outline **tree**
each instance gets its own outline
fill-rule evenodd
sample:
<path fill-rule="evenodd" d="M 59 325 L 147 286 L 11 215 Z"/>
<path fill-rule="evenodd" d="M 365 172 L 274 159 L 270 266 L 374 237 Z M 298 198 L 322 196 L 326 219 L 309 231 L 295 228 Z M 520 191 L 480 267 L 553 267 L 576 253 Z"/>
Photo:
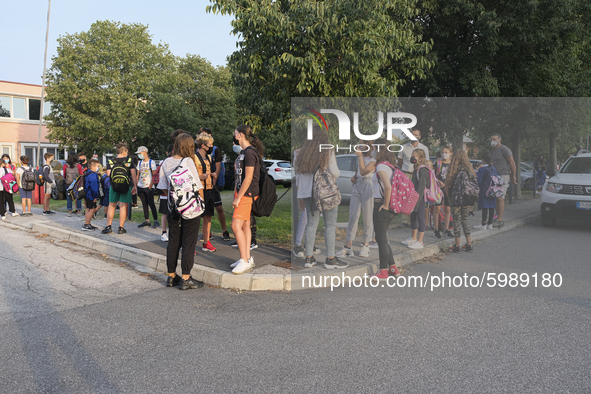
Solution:
<path fill-rule="evenodd" d="M 411 80 L 422 78 L 431 64 L 426 57 L 431 45 L 413 31 L 417 13 L 416 0 L 391 1 L 377 0 L 329 0 L 320 2 L 311 0 L 241 0 L 211 0 L 212 4 L 206 9 L 210 12 L 234 15 L 233 32 L 243 38 L 238 44 L 239 48 L 231 57 L 229 63 L 237 93 L 238 116 L 260 134 L 272 156 L 285 158 L 290 156 L 290 97 L 390 97 L 398 95 L 401 86 Z"/>
<path fill-rule="evenodd" d="M 130 144 L 140 141 L 144 142 L 154 138 L 151 128 L 145 128 L 144 116 L 152 99 L 158 101 L 157 88 L 163 86 L 163 77 L 174 71 L 175 59 L 164 44 L 153 44 L 146 26 L 139 24 L 124 24 L 108 21 L 96 21 L 87 32 L 65 35 L 58 39 L 57 55 L 52 60 L 52 65 L 47 74 L 47 99 L 53 103 L 51 112 L 47 117 L 49 130 L 48 139 L 67 147 L 77 146 L 79 150 L 102 152 L 109 151 L 117 142 L 124 141 Z"/>

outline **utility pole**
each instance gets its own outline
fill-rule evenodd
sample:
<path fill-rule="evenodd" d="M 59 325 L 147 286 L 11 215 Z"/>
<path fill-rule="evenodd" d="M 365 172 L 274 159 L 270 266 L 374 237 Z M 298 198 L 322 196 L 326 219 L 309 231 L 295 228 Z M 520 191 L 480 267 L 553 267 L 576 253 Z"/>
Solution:
<path fill-rule="evenodd" d="M 37 158 L 37 165 L 40 165 L 41 161 L 41 146 L 40 148 L 44 108 L 44 94 L 46 75 L 46 63 L 48 47 L 49 26 L 50 16 L 51 0 L 48 0 L 48 5 L 47 22 L 45 44 L 45 48 L 43 68 L 42 81 L 41 101 L 40 110 L 39 128 L 38 135 Z"/>

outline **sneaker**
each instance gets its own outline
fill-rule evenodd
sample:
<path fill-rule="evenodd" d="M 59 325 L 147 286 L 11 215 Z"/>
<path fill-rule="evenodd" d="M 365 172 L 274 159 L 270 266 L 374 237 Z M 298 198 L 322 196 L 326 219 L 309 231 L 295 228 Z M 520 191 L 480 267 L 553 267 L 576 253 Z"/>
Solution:
<path fill-rule="evenodd" d="M 486 225 L 481 225 L 483 224 L 474 226 L 472 227 L 477 230 L 481 230 L 486 228 Z"/>
<path fill-rule="evenodd" d="M 337 257 L 333 257 L 332 259 L 327 258 L 323 266 L 327 269 L 343 269 L 348 267 L 348 263 L 343 262 L 338 259 Z"/>
<path fill-rule="evenodd" d="M 56 212 L 49 210 L 48 212 L 47 210 L 47 214 L 55 214 Z"/>
<path fill-rule="evenodd" d="M 449 229 L 444 231 L 444 234 L 446 238 L 455 238 L 454 236 Z"/>
<path fill-rule="evenodd" d="M 310 268 L 316 265 L 317 263 L 316 259 L 312 256 L 306 258 L 306 263 L 305 261 L 304 267 L 309 268 Z"/>
<path fill-rule="evenodd" d="M 237 242 L 233 242 L 233 243 L 229 245 L 234 248 L 238 248 Z"/>
<path fill-rule="evenodd" d="M 109 224 L 109 226 L 107 226 L 103 229 L 101 233 L 103 234 L 107 234 L 112 232 L 112 228 Z"/>
<path fill-rule="evenodd" d="M 150 221 L 147 220 L 142 223 L 138 225 L 138 228 L 149 227 L 151 225 Z"/>
<path fill-rule="evenodd" d="M 196 280 L 191 277 L 190 277 L 186 280 L 185 280 L 181 278 L 180 283 L 180 290 L 193 289 L 195 289 L 200 288 L 204 286 L 204 283 Z"/>
<path fill-rule="evenodd" d="M 28 216 L 33 216 L 34 214 L 32 212 L 28 212 Z"/>
<path fill-rule="evenodd" d="M 237 265 L 233 268 L 232 273 L 236 275 L 240 275 L 253 270 L 254 266 L 254 263 L 252 257 L 247 261 L 246 261 L 242 259 L 239 260 Z"/>
<path fill-rule="evenodd" d="M 487 230 L 492 230 L 493 229 L 493 225 L 492 224 L 488 224 L 486 227 Z"/>
<path fill-rule="evenodd" d="M 241 259 L 235 262 L 230 265 L 230 268 L 235 268 L 240 262 L 241 261 L 243 260 Z"/>
<path fill-rule="evenodd" d="M 475 213 L 473 211 L 469 211 L 468 214 L 468 216 L 475 216 Z"/>
<path fill-rule="evenodd" d="M 118 230 L 118 234 L 125 234 L 127 232 L 123 227 L 119 227 Z"/>
<path fill-rule="evenodd" d="M 369 251 L 369 247 L 368 245 L 363 245 L 359 254 L 360 257 L 368 257 L 370 252 Z"/>
<path fill-rule="evenodd" d="M 440 239 L 442 237 L 440 231 L 438 230 L 434 230 L 434 238 Z"/>
<path fill-rule="evenodd" d="M 412 237 L 410 237 L 404 241 L 402 241 L 402 244 L 405 245 L 409 245 L 415 241 L 415 240 L 412 239 Z"/>
<path fill-rule="evenodd" d="M 318 248 L 314 246 L 313 250 L 313 254 L 316 255 L 320 254 L 321 252 L 319 248 L 318 250 Z"/>
<path fill-rule="evenodd" d="M 216 250 L 216 249 L 208 240 L 208 242 L 203 244 L 202 251 L 209 252 L 215 252 Z"/>
<path fill-rule="evenodd" d="M 160 222 L 157 220 L 156 219 L 151 227 L 154 228 L 159 228 L 160 226 Z"/>
<path fill-rule="evenodd" d="M 229 241 L 231 239 L 228 231 L 224 231 L 223 234 L 223 240 L 225 241 Z"/>
<path fill-rule="evenodd" d="M 294 257 L 303 258 L 305 257 L 305 253 L 304 248 L 300 245 L 296 245 L 293 250 Z"/>
<path fill-rule="evenodd" d="M 5 220 L 6 219 L 6 215 L 2 215 L 1 218 L 1 220 Z"/>
<path fill-rule="evenodd" d="M 424 245 L 423 243 L 417 240 L 407 246 L 410 248 L 413 249 L 423 249 Z"/>
<path fill-rule="evenodd" d="M 92 224 L 88 225 L 90 226 L 92 230 L 95 230 L 99 228 L 95 226 L 92 225 Z"/>
<path fill-rule="evenodd" d="M 72 214 L 77 215 L 79 213 L 78 210 L 74 210 L 73 212 L 72 210 Z"/>
<path fill-rule="evenodd" d="M 72 212 L 68 212 L 67 217 L 72 217 Z"/>
<path fill-rule="evenodd" d="M 168 236 L 166 232 L 162 234 L 160 238 L 162 242 L 163 241 L 164 242 L 168 242 Z"/>
<path fill-rule="evenodd" d="M 21 215 L 17 212 L 13 212 L 11 213 L 12 217 L 20 216 Z"/>
<path fill-rule="evenodd" d="M 343 247 L 343 249 L 342 249 L 336 253 L 336 256 L 341 257 L 353 257 L 354 255 L 354 254 L 351 248 Z"/>
<path fill-rule="evenodd" d="M 258 248 L 258 245 L 256 241 L 252 241 L 251 245 L 250 250 L 254 250 L 254 249 Z"/>
<path fill-rule="evenodd" d="M 462 248 L 458 246 L 454 245 L 451 248 L 450 246 L 450 250 L 455 253 L 460 254 L 462 253 Z"/>
<path fill-rule="evenodd" d="M 371 276 L 370 278 L 376 277 L 377 278 L 381 280 L 387 279 L 389 276 L 389 270 L 385 269 L 380 269 L 377 274 Z"/>
<path fill-rule="evenodd" d="M 394 264 L 395 265 L 391 265 L 389 269 L 389 275 L 392 276 L 397 277 L 401 275 L 396 265 Z"/>
<path fill-rule="evenodd" d="M 504 226 L 504 221 L 497 221 L 497 223 L 493 226 L 499 228 L 500 228 Z"/>
<path fill-rule="evenodd" d="M 91 231 L 95 229 L 95 228 L 90 225 L 86 224 L 85 224 L 82 226 L 82 230 L 85 231 Z"/>
<path fill-rule="evenodd" d="M 370 241 L 368 245 L 370 247 L 368 248 L 377 249 L 378 247 L 378 245 L 376 241 Z"/>
<path fill-rule="evenodd" d="M 471 245 L 465 244 L 462 249 L 467 252 L 469 253 L 473 253 L 474 249 L 473 250 L 473 245 Z"/>
<path fill-rule="evenodd" d="M 42 215 L 44 215 L 44 216 L 49 214 L 48 211 L 43 211 Z"/>
<path fill-rule="evenodd" d="M 166 287 L 171 287 L 179 285 L 181 281 L 182 277 L 178 275 L 175 275 L 175 277 L 168 275 L 167 280 Z"/>

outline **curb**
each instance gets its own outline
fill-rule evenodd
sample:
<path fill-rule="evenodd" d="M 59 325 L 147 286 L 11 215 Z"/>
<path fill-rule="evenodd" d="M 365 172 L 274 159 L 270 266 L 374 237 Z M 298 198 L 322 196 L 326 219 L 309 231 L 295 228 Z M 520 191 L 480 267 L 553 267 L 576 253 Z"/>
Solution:
<path fill-rule="evenodd" d="M 379 261 L 355 266 L 344 270 L 311 274 L 298 273 L 287 274 L 251 274 L 235 275 L 229 272 L 198 265 L 193 266 L 191 274 L 195 279 L 216 287 L 249 291 L 285 291 L 304 290 L 330 287 L 332 277 L 341 277 L 345 275 L 349 277 L 368 275 L 374 274 L 378 269 Z M 25 226 L 11 222 L 2 223 L 3 227 L 14 226 L 35 231 L 41 234 L 46 234 L 54 238 L 73 243 L 96 251 L 112 258 L 145 266 L 156 271 L 167 272 L 166 256 L 97 238 L 76 232 L 48 225 L 49 221 L 41 221 Z M 447 251 L 454 239 L 448 239 L 413 252 L 400 253 L 394 256 L 395 263 L 400 268 L 410 265 L 428 257 Z M 488 230 L 482 230 L 472 233 L 472 240 L 479 240 L 508 231 L 539 219 L 539 212 L 507 223 L 502 229 Z M 311 283 L 319 283 L 319 286 L 303 287 L 303 277 L 310 278 Z"/>

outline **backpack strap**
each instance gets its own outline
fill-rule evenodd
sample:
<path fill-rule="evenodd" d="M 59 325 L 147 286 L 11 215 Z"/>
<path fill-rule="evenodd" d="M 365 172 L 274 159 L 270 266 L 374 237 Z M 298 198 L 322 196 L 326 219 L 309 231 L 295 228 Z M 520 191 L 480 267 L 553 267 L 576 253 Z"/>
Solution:
<path fill-rule="evenodd" d="M 264 183 L 264 178 L 266 174 L 263 171 L 263 167 L 262 160 L 257 149 L 251 145 L 249 146 L 243 150 L 243 154 L 246 149 L 251 148 L 255 153 L 258 159 L 259 163 L 259 174 L 260 172 L 259 181 L 259 192 L 261 191 L 262 187 L 261 188 L 263 181 Z M 252 185 L 252 181 L 247 191 L 251 192 L 251 197 L 254 204 L 254 197 L 251 190 Z M 242 169 L 243 176 L 245 176 L 245 168 Z M 255 169 L 256 167 L 256 162 L 255 164 Z M 244 180 L 243 178 L 242 181 Z M 254 175 L 254 171 L 253 174 Z M 254 176 L 253 177 L 254 180 Z"/>

